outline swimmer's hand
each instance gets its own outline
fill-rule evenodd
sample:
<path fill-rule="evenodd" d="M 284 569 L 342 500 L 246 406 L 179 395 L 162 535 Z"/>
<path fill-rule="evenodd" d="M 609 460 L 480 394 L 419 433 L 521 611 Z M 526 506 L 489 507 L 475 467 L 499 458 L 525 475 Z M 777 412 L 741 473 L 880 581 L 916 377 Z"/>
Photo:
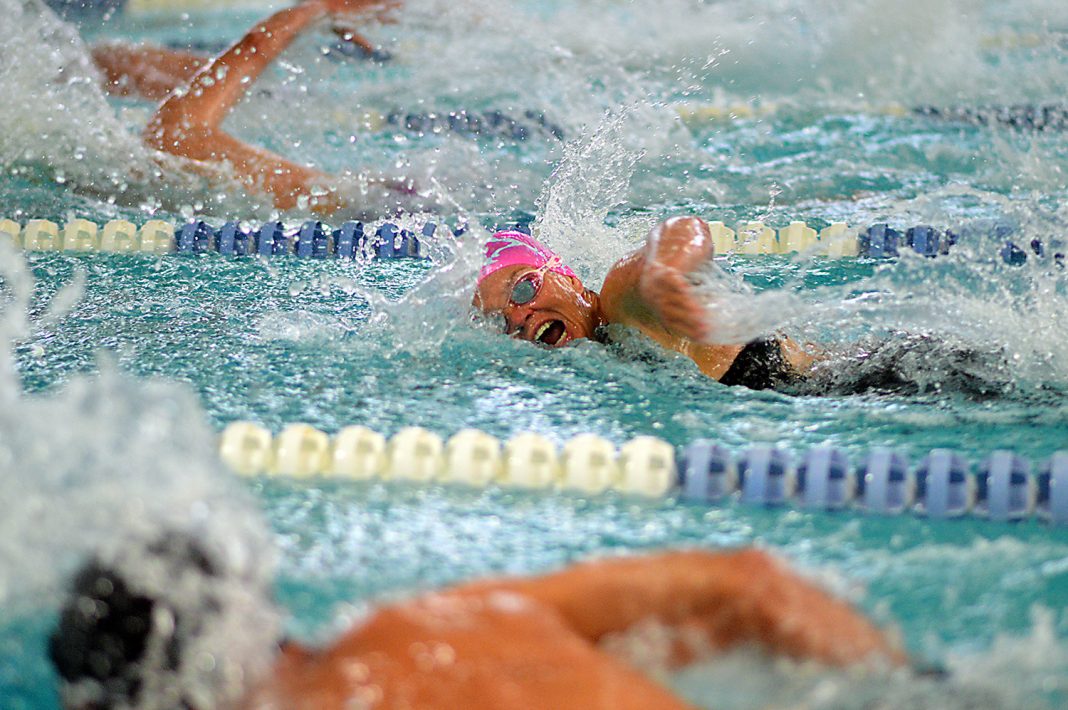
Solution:
<path fill-rule="evenodd" d="M 639 291 L 643 300 L 655 315 L 660 325 L 671 334 L 695 342 L 703 342 L 709 337 L 711 330 L 706 311 L 694 292 L 694 287 L 686 277 L 685 273 L 674 267 L 654 261 L 645 265 L 639 284 Z"/>
<path fill-rule="evenodd" d="M 702 219 L 691 217 L 680 217 L 666 220 L 651 230 L 645 246 L 617 263 L 608 274 L 601 292 L 601 302 L 607 320 L 637 327 L 672 348 L 680 340 L 699 343 L 708 341 L 713 329 L 708 311 L 698 297 L 689 276 L 714 256 L 709 228 Z"/>
<path fill-rule="evenodd" d="M 662 325 L 671 333 L 695 342 L 704 342 L 712 332 L 707 310 L 698 297 L 688 276 L 712 259 L 714 251 L 709 228 L 703 220 L 695 217 L 680 217 L 666 220 L 652 230 L 647 240 L 645 264 L 639 284 L 639 290 L 643 300 L 658 317 Z"/>
<path fill-rule="evenodd" d="M 411 178 L 347 174 L 342 176 L 326 176 L 308 189 L 306 194 L 298 201 L 297 208 L 310 210 L 325 217 L 355 219 L 371 221 L 384 215 L 400 215 L 433 210 L 441 205 L 433 191 L 423 189 Z"/>

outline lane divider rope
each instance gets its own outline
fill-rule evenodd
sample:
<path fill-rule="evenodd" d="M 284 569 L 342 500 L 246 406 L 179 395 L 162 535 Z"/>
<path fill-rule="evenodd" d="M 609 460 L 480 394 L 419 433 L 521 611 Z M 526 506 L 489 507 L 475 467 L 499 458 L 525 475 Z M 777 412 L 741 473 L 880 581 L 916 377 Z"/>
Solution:
<path fill-rule="evenodd" d="M 829 447 L 809 449 L 796 458 L 783 449 L 757 444 L 736 455 L 721 445 L 701 438 L 679 449 L 656 437 L 639 436 L 618 447 L 594 434 L 579 434 L 558 447 L 549 439 L 533 432 L 520 433 L 503 443 L 488 433 L 465 428 L 446 440 L 421 427 L 405 427 L 389 438 L 363 426 L 347 426 L 331 436 L 307 424 L 290 424 L 276 435 L 250 421 L 229 423 L 219 437 L 219 457 L 238 475 L 400 481 L 419 483 L 568 491 L 584 495 L 615 493 L 654 499 L 673 496 L 694 503 L 739 502 L 769 507 L 792 506 L 814 510 L 852 510 L 888 515 L 911 513 L 933 519 L 973 517 L 1012 522 L 1036 517 L 1058 525 L 1068 524 L 1068 450 L 1058 451 L 1035 467 L 1029 459 L 1007 450 L 995 451 L 974 466 L 961 452 L 936 448 L 912 464 L 900 451 L 876 447 L 854 462 L 842 450 Z"/>
<path fill-rule="evenodd" d="M 900 118 L 911 116 L 925 119 L 976 126 L 1008 128 L 1019 132 L 1040 133 L 1062 132 L 1068 129 L 1068 104 L 1060 103 L 1034 104 L 1021 103 L 1015 104 L 967 106 L 939 106 L 928 104 L 909 106 L 898 104 L 856 106 L 850 113 L 881 115 Z M 684 124 L 693 128 L 699 128 L 707 124 L 724 123 L 741 120 L 757 120 L 771 117 L 783 110 L 789 103 L 762 102 L 736 103 L 723 105 L 688 102 L 673 106 Z"/>
<path fill-rule="evenodd" d="M 287 226 L 281 222 L 269 222 L 254 230 L 244 222 L 231 221 L 214 228 L 201 219 L 178 225 L 162 220 L 149 220 L 139 227 L 126 220 L 112 220 L 102 226 L 89 220 L 76 218 L 61 226 L 49 220 L 31 219 L 24 226 L 11 219 L 0 219 L 0 239 L 8 239 L 16 246 L 29 251 L 57 251 L 167 254 L 171 253 L 194 254 L 213 252 L 230 256 L 270 256 L 289 255 L 304 258 L 426 258 L 423 242 L 433 237 L 437 230 L 437 224 L 428 221 L 417 233 L 388 222 L 377 227 L 373 233 L 366 232 L 363 222 L 347 221 L 335 230 L 319 221 L 308 221 L 296 226 Z M 461 227 L 453 233 L 462 234 L 465 228 Z"/>
<path fill-rule="evenodd" d="M 135 252 L 158 254 L 172 253 L 195 254 L 213 252 L 231 256 L 271 256 L 288 255 L 304 258 L 428 258 L 423 244 L 434 237 L 439 226 L 429 221 L 417 232 L 387 222 L 378 226 L 372 234 L 363 222 L 349 221 L 334 229 L 316 220 L 293 226 L 271 221 L 254 230 L 244 222 L 230 221 L 214 228 L 202 219 L 177 225 L 161 220 L 151 220 L 138 227 L 128 220 L 111 220 L 102 226 L 90 220 L 75 218 L 62 225 L 43 219 L 31 219 L 23 225 L 11 219 L 0 219 L 0 237 L 26 250 L 124 253 Z M 1063 264 L 1066 247 L 1062 240 L 1033 240 L 1021 247 L 1011 238 L 1014 230 L 1005 224 L 944 231 L 924 224 L 899 230 L 883 222 L 861 230 L 842 223 L 834 223 L 818 231 L 799 220 L 777 230 L 758 221 L 744 222 L 732 229 L 720 221 L 710 221 L 712 239 L 717 254 L 763 255 L 801 253 L 833 257 L 896 258 L 906 251 L 930 257 L 947 254 L 963 237 L 989 236 L 1001 245 L 998 256 L 1014 266 L 1026 262 L 1030 256 L 1051 257 Z M 463 225 L 452 232 L 459 237 L 467 228 Z"/>

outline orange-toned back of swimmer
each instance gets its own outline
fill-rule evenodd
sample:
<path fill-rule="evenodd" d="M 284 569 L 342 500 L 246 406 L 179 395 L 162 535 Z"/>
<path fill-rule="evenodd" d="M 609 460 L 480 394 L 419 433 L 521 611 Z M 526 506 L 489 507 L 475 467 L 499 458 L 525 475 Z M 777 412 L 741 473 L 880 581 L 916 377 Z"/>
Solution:
<path fill-rule="evenodd" d="M 880 661 L 900 664 L 904 658 L 873 625 L 845 604 L 790 572 L 771 557 L 755 550 L 716 554 L 691 552 L 585 563 L 542 578 L 475 583 L 381 609 L 324 651 L 314 652 L 287 646 L 272 678 L 249 697 L 245 707 L 330 708 L 462 708 L 511 709 L 560 708 L 625 710 L 688 707 L 685 703 L 632 666 L 600 649 L 598 641 L 651 619 L 676 632 L 671 664 L 688 662 L 702 647 L 708 651 L 753 643 L 772 653 L 838 665 Z"/>

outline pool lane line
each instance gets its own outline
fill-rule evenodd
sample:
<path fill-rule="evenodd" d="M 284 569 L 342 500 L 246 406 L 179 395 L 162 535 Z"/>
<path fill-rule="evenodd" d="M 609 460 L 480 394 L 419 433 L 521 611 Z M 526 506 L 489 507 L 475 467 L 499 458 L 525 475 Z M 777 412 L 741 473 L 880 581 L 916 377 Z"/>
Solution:
<path fill-rule="evenodd" d="M 245 222 L 230 221 L 214 228 L 201 219 L 178 225 L 162 220 L 149 220 L 139 227 L 127 220 L 112 220 L 102 226 L 86 219 L 73 219 L 61 226 L 49 220 L 31 219 L 23 226 L 10 219 L 0 220 L 0 237 L 27 251 L 64 251 L 90 253 L 198 254 L 212 252 L 230 256 L 274 256 L 289 255 L 302 258 L 379 258 L 427 258 L 423 242 L 433 238 L 438 228 L 437 223 L 427 222 L 416 232 L 389 222 L 380 225 L 371 232 L 363 222 L 347 221 L 335 230 L 319 221 L 308 221 L 296 226 L 288 226 L 281 222 L 267 222 L 254 230 Z M 460 227 L 452 233 L 461 235 L 466 228 Z"/>
<path fill-rule="evenodd" d="M 317 479 L 383 481 L 561 491 L 591 496 L 613 493 L 652 499 L 673 497 L 686 502 L 708 504 L 736 502 L 765 507 L 791 507 L 824 511 L 852 511 L 886 515 L 913 514 L 932 519 L 979 518 L 997 521 L 1043 520 L 1058 525 L 1068 524 L 1068 450 L 1057 451 L 1036 467 L 1030 459 L 1008 450 L 996 450 L 976 464 L 959 452 L 939 447 L 912 461 L 894 448 L 876 447 L 854 461 L 841 449 L 826 446 L 809 449 L 796 458 L 782 448 L 756 444 L 737 454 L 707 439 L 698 439 L 679 449 L 656 437 L 638 436 L 619 447 L 595 434 L 579 434 L 558 447 L 548 438 L 528 431 L 503 442 L 478 429 L 462 429 L 446 441 L 426 429 L 407 426 L 388 438 L 364 426 L 347 426 L 331 436 L 307 424 L 289 424 L 276 435 L 251 421 L 229 423 L 219 437 L 219 456 L 238 475 Z"/>
<path fill-rule="evenodd" d="M 24 226 L 11 219 L 0 220 L 0 237 L 25 250 L 121 253 L 182 254 L 218 253 L 229 256 L 291 256 L 316 259 L 339 258 L 360 259 L 429 258 L 424 245 L 438 234 L 439 225 L 429 221 L 416 231 L 388 222 L 378 225 L 373 232 L 363 222 L 347 221 L 335 229 L 319 221 L 307 221 L 295 226 L 270 221 L 254 229 L 246 222 L 229 221 L 215 227 L 200 219 L 177 225 L 163 220 L 149 220 L 139 227 L 126 220 L 111 220 L 102 226 L 90 220 L 75 218 L 62 225 L 44 219 L 30 219 Z M 895 258 L 906 252 L 928 257 L 945 256 L 956 243 L 987 237 L 999 244 L 998 255 L 1006 262 L 1017 266 L 1033 258 L 1050 257 L 1062 266 L 1067 248 L 1063 240 L 1051 238 L 1026 242 L 1016 237 L 1012 225 L 991 224 L 954 230 L 921 225 L 898 229 L 883 222 L 859 229 L 838 221 L 818 231 L 799 220 L 776 230 L 759 221 L 742 222 L 732 229 L 719 220 L 708 222 L 716 254 L 755 255 L 799 253 L 814 256 L 840 257 Z M 451 230 L 455 237 L 466 232 L 466 224 Z"/>
<path fill-rule="evenodd" d="M 940 106 L 932 104 L 909 105 L 892 103 L 877 106 L 863 105 L 823 110 L 822 114 L 871 115 L 903 118 L 909 116 L 947 123 L 994 128 L 1005 128 L 1025 133 L 1057 133 L 1068 131 L 1068 104 L 1055 102 L 1035 103 Z M 671 105 L 683 123 L 692 128 L 700 128 L 706 125 L 750 120 L 759 121 L 786 112 L 791 102 L 762 101 L 753 103 L 709 104 L 698 102 L 687 102 Z"/>

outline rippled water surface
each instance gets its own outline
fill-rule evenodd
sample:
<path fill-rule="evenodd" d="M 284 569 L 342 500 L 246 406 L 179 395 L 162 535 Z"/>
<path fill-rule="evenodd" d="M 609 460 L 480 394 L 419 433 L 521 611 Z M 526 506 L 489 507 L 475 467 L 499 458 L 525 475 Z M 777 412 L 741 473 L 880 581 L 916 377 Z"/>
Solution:
<path fill-rule="evenodd" d="M 357 422 L 388 434 L 413 423 L 447 436 L 468 425 L 502 437 L 532 429 L 558 441 L 592 431 L 616 442 L 651 433 L 679 445 L 703 435 L 740 449 L 752 442 L 774 443 L 794 452 L 830 443 L 857 457 L 872 446 L 894 446 L 916 457 L 934 446 L 958 448 L 974 459 L 1006 447 L 1038 460 L 1068 445 L 1068 328 L 1064 270 L 1050 257 L 1013 267 L 1001 262 L 993 225 L 1005 225 L 1019 242 L 1064 240 L 1068 132 L 942 120 L 910 109 L 1061 104 L 1068 61 L 1064 4 L 1044 1 L 899 3 L 798 1 L 625 3 L 603 0 L 587 3 L 412 3 L 395 24 L 367 30 L 394 58 L 381 64 L 335 57 L 326 32 L 301 39 L 226 123 L 234 134 L 337 173 L 370 167 L 436 185 L 446 199 L 433 219 L 471 222 L 467 236 L 433 243 L 431 260 L 360 263 L 166 256 L 29 254 L 33 298 L 4 300 L 10 310 L 28 309 L 29 325 L 14 341 L 15 377 L 0 381 L 12 464 L 0 476 L 14 496 L 0 504 L 0 600 L 18 600 L 0 615 L 0 706 L 46 708 L 57 703 L 43 645 L 59 599 L 60 575 L 111 526 L 120 531 L 159 507 L 180 517 L 205 480 L 216 481 L 209 436 L 232 420 L 250 419 L 275 430 L 300 420 L 330 432 Z M 848 676 L 769 663 L 744 653 L 697 667 L 671 680 L 687 696 L 708 707 L 1062 707 L 1068 700 L 1068 534 L 1037 523 L 1010 525 L 691 505 L 379 485 L 257 480 L 235 484 L 239 509 L 262 510 L 281 552 L 276 586 L 296 635 L 325 639 L 374 599 L 481 575 L 541 571 L 584 556 L 679 546 L 767 545 L 854 599 L 881 623 L 894 625 L 915 656 L 950 671 L 947 679 Z M 592 283 L 658 219 L 680 212 L 725 221 L 918 224 L 964 229 L 965 237 L 947 258 L 883 261 L 774 256 L 718 259 L 741 295 L 715 303 L 733 330 L 748 336 L 781 329 L 824 350 L 833 364 L 824 391 L 786 394 L 726 388 L 701 376 L 690 362 L 630 337 L 549 351 L 494 334 L 468 316 L 481 227 L 528 221 Z M 137 137 L 152 104 L 106 97 L 95 87 L 80 35 L 31 2 L 0 0 L 19 31 L 7 34 L 0 72 L 3 95 L 26 98 L 0 105 L 0 217 L 69 218 L 303 220 L 301 213 L 275 215 L 262 201 L 205 183 L 142 147 Z M 124 15 L 84 26 L 81 36 L 202 45 L 230 41 L 261 12 Z M 360 114 L 460 111 L 544 116 L 564 139 L 542 130 L 527 138 L 360 128 Z M 846 394 L 866 352 L 891 347 L 909 393 Z M 159 420 L 197 453 L 186 461 L 176 445 L 159 452 L 133 434 L 162 406 Z M 71 475 L 33 474 L 58 431 L 64 435 Z M 32 524 L 34 511 L 63 507 L 61 525 Z M 138 485 L 157 492 L 139 507 L 128 502 Z M 178 389 L 142 390 L 157 378 L 179 383 Z M 68 311 L 48 300 L 71 285 Z M 60 565 L 48 575 L 30 574 L 44 559 Z M 0 323 L 5 344 L 17 330 Z"/>

